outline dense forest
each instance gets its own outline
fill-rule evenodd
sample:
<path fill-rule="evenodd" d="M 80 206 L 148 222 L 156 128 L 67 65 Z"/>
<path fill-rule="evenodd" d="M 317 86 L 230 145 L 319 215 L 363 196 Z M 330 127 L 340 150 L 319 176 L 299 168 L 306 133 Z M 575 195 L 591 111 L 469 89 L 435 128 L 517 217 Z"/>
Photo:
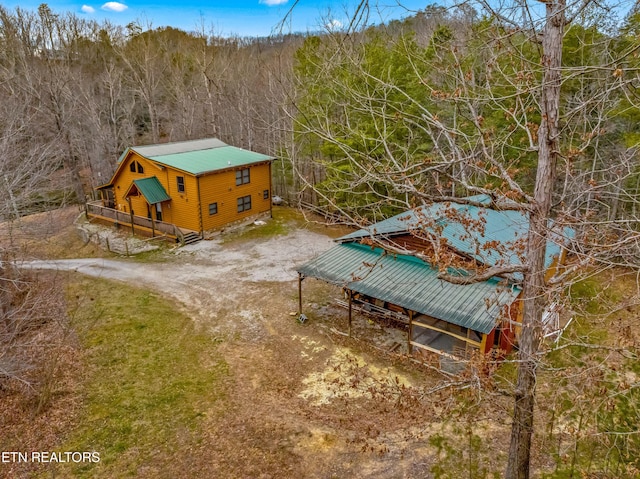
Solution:
<path fill-rule="evenodd" d="M 54 13 L 44 4 L 35 12 L 0 8 L 1 139 L 3 152 L 1 197 L 2 215 L 22 215 L 45 204 L 85 200 L 95 188 L 109 180 L 119 156 L 127 146 L 210 137 L 217 137 L 230 144 L 281 157 L 291 128 L 280 113 L 290 96 L 293 56 L 302 39 L 293 35 L 276 38 L 221 38 L 208 36 L 205 32 L 188 33 L 168 27 L 145 31 L 138 25 L 119 26 L 89 22 L 67 13 Z"/>
<path fill-rule="evenodd" d="M 24 214 L 50 203 L 83 201 L 111 176 L 117 159 L 127 146 L 210 137 L 278 157 L 274 192 L 289 199 L 323 204 L 369 220 L 387 216 L 435 195 L 459 195 L 494 187 L 515 190 L 496 173 L 507 171 L 525 190 L 532 191 L 536 166 L 535 145 L 540 119 L 537 84 L 541 78 L 539 41 L 495 16 L 482 15 L 468 6 L 451 10 L 431 5 L 410 18 L 347 32 L 335 31 L 320 35 L 289 35 L 265 38 L 224 38 L 166 27 L 145 31 L 139 24 L 121 26 L 87 21 L 69 13 L 54 13 L 43 3 L 37 12 L 0 8 L 1 135 L 3 150 L 1 201 L 4 217 Z M 555 185 L 556 203 L 564 202 L 571 213 L 598 212 L 613 220 L 636 215 L 640 180 L 637 157 L 638 132 L 636 94 L 638 13 L 631 12 L 621 26 L 607 19 L 604 13 L 586 10 L 566 31 L 563 48 L 562 124 L 566 130 L 561 145 L 566 164 Z M 459 161 L 439 161 L 448 154 Z"/>
<path fill-rule="evenodd" d="M 463 4 L 451 9 L 432 5 L 406 18 L 372 26 L 365 9 L 358 10 L 348 28 L 317 34 L 256 38 L 220 38 L 203 32 L 186 32 L 167 27 L 146 30 L 136 23 L 123 27 L 91 22 L 41 6 L 36 12 L 0 8 L 0 130 L 3 159 L 0 168 L 0 218 L 16 218 L 36 210 L 86 200 L 111 177 L 117 158 L 127 146 L 210 137 L 276 157 L 274 192 L 293 204 L 308 203 L 361 225 L 435 200 L 473 204 L 473 195 L 486 195 L 492 207 L 525 211 L 531 222 L 527 238 L 522 238 L 522 265 L 500 264 L 498 270 L 478 271 L 464 278 L 448 276 L 446 259 L 436 258 L 445 279 L 463 284 L 505 273 L 523 273 L 523 317 L 508 478 L 528 478 L 529 449 L 532 432 L 536 376 L 540 362 L 542 314 L 548 304 L 564 300 L 566 279 L 578 280 L 608 268 L 635 272 L 640 261 L 639 225 L 640 199 L 640 9 L 617 10 L 600 2 L 548 0 L 539 11 L 524 1 L 496 10 L 489 3 Z M 616 467 L 637 467 L 637 425 L 627 419 L 637 417 L 637 380 L 633 385 L 593 411 L 596 430 L 615 430 L 593 461 L 609 464 L 609 454 L 616 457 Z M 546 238 L 566 233 L 572 264 L 550 284 L 545 284 L 543 259 Z M 635 353 L 624 357 L 624 368 L 634 369 L 629 360 Z M 482 229 L 481 220 L 469 227 Z"/>

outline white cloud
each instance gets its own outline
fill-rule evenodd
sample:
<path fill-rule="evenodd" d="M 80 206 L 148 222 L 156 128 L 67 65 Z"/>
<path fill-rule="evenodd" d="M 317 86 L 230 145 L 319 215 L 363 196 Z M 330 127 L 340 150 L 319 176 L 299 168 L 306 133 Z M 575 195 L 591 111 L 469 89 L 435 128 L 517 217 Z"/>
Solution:
<path fill-rule="evenodd" d="M 259 3 L 269 6 L 276 6 L 286 4 L 288 0 L 259 0 Z"/>
<path fill-rule="evenodd" d="M 90 14 L 95 13 L 95 8 L 92 7 L 87 5 L 82 5 L 81 10 L 84 13 Z"/>
<path fill-rule="evenodd" d="M 324 25 L 327 29 L 332 31 L 341 29 L 343 27 L 343 23 L 338 20 L 334 19 L 331 20 Z"/>
<path fill-rule="evenodd" d="M 103 10 L 117 12 L 121 12 L 125 11 L 128 7 L 124 4 L 119 2 L 111 1 L 102 5 L 101 9 Z"/>

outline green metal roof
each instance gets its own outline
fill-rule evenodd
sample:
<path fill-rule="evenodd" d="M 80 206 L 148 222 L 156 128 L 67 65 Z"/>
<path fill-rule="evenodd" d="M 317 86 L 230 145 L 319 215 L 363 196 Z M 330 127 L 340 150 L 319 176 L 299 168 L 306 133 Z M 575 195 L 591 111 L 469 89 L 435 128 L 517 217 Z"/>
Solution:
<path fill-rule="evenodd" d="M 519 289 L 496 279 L 468 285 L 456 285 L 437 278 L 438 271 L 420 259 L 410 256 L 385 254 L 383 250 L 356 243 L 344 243 L 333 247 L 313 260 L 297 269 L 302 275 L 323 280 L 378 299 L 439 319 L 484 333 L 489 333 L 495 326 L 504 308 L 512 303 L 520 293 Z"/>
<path fill-rule="evenodd" d="M 132 151 L 159 164 L 175 168 L 197 176 L 206 173 L 273 160 L 274 158 L 266 155 L 230 146 L 215 138 L 135 147 L 128 148 L 120 157 L 120 161 L 125 158 L 128 152 Z"/>
<path fill-rule="evenodd" d="M 164 201 L 168 201 L 171 199 L 157 177 L 153 177 L 133 180 L 132 184 L 125 196 L 128 196 L 134 187 L 143 195 L 149 204 L 153 204 L 160 203 Z"/>
<path fill-rule="evenodd" d="M 337 241 L 353 241 L 372 236 L 389 237 L 409 233 L 413 230 L 421 229 L 445 239 L 450 247 L 477 260 L 486 265 L 493 266 L 504 264 L 520 264 L 529 227 L 528 215 L 520 211 L 512 210 L 498 210 L 470 205 L 442 202 L 410 210 L 340 238 Z M 561 245 L 574 236 L 573 229 L 565 228 L 560 232 L 554 231 L 547 243 L 544 266 L 549 267 L 561 251 Z M 489 197 L 484 194 L 467 198 L 476 202 L 488 204 Z M 521 273 L 514 273 L 513 278 L 519 281 L 522 277 Z"/>

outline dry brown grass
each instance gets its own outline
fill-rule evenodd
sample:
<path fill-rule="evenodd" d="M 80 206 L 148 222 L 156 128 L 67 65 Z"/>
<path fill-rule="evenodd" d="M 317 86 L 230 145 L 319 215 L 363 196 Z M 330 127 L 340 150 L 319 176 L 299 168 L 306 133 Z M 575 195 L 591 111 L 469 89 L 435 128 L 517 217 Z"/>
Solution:
<path fill-rule="evenodd" d="M 0 249 L 11 253 L 14 257 L 22 259 L 41 259 L 91 257 L 111 256 L 92 243 L 85 244 L 76 232 L 73 222 L 83 211 L 77 206 L 69 206 L 64 208 L 27 216 L 11 222 L 0 223 Z"/>
<path fill-rule="evenodd" d="M 77 414 L 82 402 L 79 394 L 78 371 L 82 371 L 82 354 L 67 318 L 63 284 L 56 273 L 17 273 L 12 276 L 13 283 L 3 282 L 4 297 L 14 296 L 5 307 L 0 332 L 2 359 L 17 366 L 11 378 L 2 378 L 0 384 L 0 451 L 29 451 L 52 450 L 58 445 L 60 440 L 77 420 Z M 0 466 L 0 477 L 22 477 L 34 469 L 32 465 L 21 463 L 13 463 Z"/>
<path fill-rule="evenodd" d="M 452 387 L 440 389 L 442 377 L 400 355 L 383 351 L 382 331 L 366 318 L 355 314 L 353 339 L 334 332 L 347 330 L 347 312 L 333 306 L 333 298 L 340 295 L 340 290 L 315 280 L 304 280 L 304 309 L 310 319 L 301 326 L 290 313 L 297 310 L 297 282 L 236 279 L 226 268 L 228 277 L 202 276 L 198 283 L 184 285 L 184 304 L 169 304 L 161 317 L 184 314 L 227 365 L 228 371 L 189 405 L 198 413 L 188 420 L 192 427 L 180 428 L 154 418 L 150 434 L 136 444 L 135 435 L 122 435 L 123 450 L 109 449 L 112 463 L 106 468 L 77 472 L 88 477 L 115 477 L 134 475 L 138 477 L 313 478 L 352 477 L 356 478 L 429 477 L 438 466 L 447 473 L 443 477 L 486 477 L 476 465 L 498 474 L 503 470 L 507 451 L 512 400 L 508 394 L 512 365 L 506 363 L 499 371 L 506 381 L 485 381 L 484 389 Z M 129 418 L 112 404 L 111 386 L 92 373 L 77 383 L 71 375 L 47 411 L 32 420 L 9 397 L 11 415 L 4 418 L 10 428 L 0 431 L 4 438 L 25 427 L 7 447 L 60 448 L 68 431 L 85 431 L 71 439 L 82 444 L 90 431 L 101 426 L 80 413 L 88 406 L 86 381 L 97 381 L 90 390 L 104 389 L 104 413 L 136 424 L 138 420 Z M 621 283 L 607 308 L 622 307 L 613 315 L 597 317 L 592 324 L 596 329 L 612 325 L 607 342 L 622 334 L 637 345 L 637 329 L 638 310 L 623 303 L 632 293 L 632 284 Z M 156 293 L 136 293 L 136 306 L 125 303 L 130 285 L 106 282 L 103 286 L 106 296 L 122 298 L 110 306 L 122 320 L 141 310 L 151 322 Z M 538 413 L 534 471 L 553 471 L 555 460 L 548 447 L 546 428 L 552 411 L 543 404 Z M 236 255 L 266 241 L 260 235 L 237 236 L 237 243 L 224 244 L 225 251 Z M 189 255 L 176 255 L 169 266 L 185 273 L 194 261 L 214 269 L 225 265 Z M 90 345 L 81 352 L 69 351 L 68 368 L 87 371 L 93 368 L 87 357 Z M 558 391 L 555 375 L 540 376 L 540 392 Z M 126 368 L 134 385 L 136 374 L 142 374 L 139 389 L 147 378 L 133 363 Z M 310 385 L 330 399 L 324 402 L 307 393 Z M 155 342 L 151 331 L 143 329 L 142 344 Z M 101 344 L 108 344 L 114 338 L 103 326 Z M 165 286 L 174 277 L 158 264 Z M 157 339 L 176 336 L 175 332 L 160 332 Z M 200 366 L 211 363 L 205 354 L 199 356 Z M 287 218 L 287 228 L 295 228 L 296 218 Z M 173 360 L 181 367 L 188 366 L 186 358 Z M 118 438 L 107 440 L 109 448 L 117 446 Z M 130 354 L 143 347 L 120 348 Z M 68 469 L 57 469 L 62 476 L 72 476 Z M 121 397 L 125 404 L 132 399 L 124 391 Z M 212 253 L 218 260 L 224 252 L 218 249 Z"/>

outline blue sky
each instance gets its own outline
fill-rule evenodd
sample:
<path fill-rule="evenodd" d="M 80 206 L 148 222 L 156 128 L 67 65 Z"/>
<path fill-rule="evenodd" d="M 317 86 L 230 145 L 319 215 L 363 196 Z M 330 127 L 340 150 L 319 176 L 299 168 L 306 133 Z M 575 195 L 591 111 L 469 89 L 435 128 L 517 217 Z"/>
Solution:
<path fill-rule="evenodd" d="M 91 0 L 52 0 L 47 3 L 54 13 L 62 13 L 71 12 L 83 18 L 101 21 L 106 19 L 113 23 L 124 25 L 136 20 L 144 27 L 150 25 L 154 28 L 165 26 L 171 26 L 189 31 L 204 29 L 208 33 L 224 36 L 236 35 L 245 36 L 265 36 L 271 34 L 289 11 L 295 0 Z M 284 33 L 295 32 L 318 31 L 329 19 L 339 26 L 347 21 L 346 11 L 352 12 L 357 0 L 299 0 L 293 11 L 290 23 L 286 25 Z M 378 4 L 379 12 L 372 12 L 372 17 L 378 22 L 381 16 L 386 19 L 403 17 L 408 14 L 407 7 L 411 10 L 422 9 L 432 1 L 407 0 L 403 2 L 404 7 L 398 7 L 397 0 L 380 0 Z M 35 11 L 43 1 L 21 0 L 0 0 L 3 6 L 12 10 L 16 7 Z"/>

